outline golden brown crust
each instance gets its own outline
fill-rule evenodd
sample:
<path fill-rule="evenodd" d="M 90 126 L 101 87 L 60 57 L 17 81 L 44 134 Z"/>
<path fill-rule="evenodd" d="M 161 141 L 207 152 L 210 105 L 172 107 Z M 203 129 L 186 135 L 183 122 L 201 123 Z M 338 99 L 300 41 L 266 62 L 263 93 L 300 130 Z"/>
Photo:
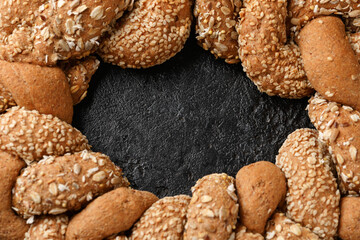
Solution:
<path fill-rule="evenodd" d="M 327 239 L 333 239 L 337 231 L 339 216 L 339 211 L 340 193 L 337 187 L 336 180 L 332 173 L 329 162 L 331 158 L 325 145 L 318 138 L 318 131 L 311 129 L 300 129 L 290 134 L 280 149 L 276 160 L 276 164 L 285 174 L 287 180 L 286 213 L 289 218 L 299 223 L 308 228 L 322 238 Z"/>
<path fill-rule="evenodd" d="M 247 230 L 245 226 L 241 226 L 236 229 L 236 233 L 235 240 L 264 240 L 264 238 L 261 234 L 257 233 L 253 233 L 253 232 Z"/>
<path fill-rule="evenodd" d="M 360 226 L 360 197 L 345 197 L 341 199 L 340 210 L 341 208 L 341 210 L 338 233 L 342 240 L 356 240 L 360 239 L 360 230 L 359 232 Z"/>
<path fill-rule="evenodd" d="M 311 84 L 315 89 L 318 92 L 328 100 L 338 102 L 355 108 L 360 110 L 360 65 L 353 51 L 345 33 L 345 27 L 341 20 L 335 17 L 326 16 L 318 18 L 310 22 L 301 30 L 299 44 L 303 60 L 306 73 Z"/>
<path fill-rule="evenodd" d="M 321 240 L 315 233 L 311 232 L 308 228 L 304 227 L 297 223 L 295 223 L 288 218 L 282 213 L 275 213 L 272 218 L 268 223 L 267 226 L 266 240 Z"/>
<path fill-rule="evenodd" d="M 0 183 L 1 181 L 0 196 L 0 239 L 7 240 L 20 240 L 24 239 L 25 234 L 29 227 L 25 220 L 15 214 L 11 207 L 12 206 L 11 199 L 11 193 L 12 189 L 15 184 L 16 179 L 20 171 L 25 165 L 24 161 L 13 155 L 0 151 Z"/>
<path fill-rule="evenodd" d="M 88 204 L 92 199 L 109 191 L 116 187 L 127 187 L 129 184 L 127 180 L 122 177 L 122 170 L 118 167 L 105 155 L 99 153 L 89 152 L 87 150 L 71 155 L 67 155 L 60 157 L 47 157 L 37 163 L 26 168 L 17 179 L 13 192 L 13 206 L 19 214 L 27 218 L 33 215 L 39 215 L 44 214 L 57 215 L 69 211 L 76 211 Z"/>
<path fill-rule="evenodd" d="M 210 50 L 216 57 L 224 58 L 227 63 L 239 63 L 238 48 L 238 34 L 235 27 L 239 13 L 235 9 L 240 7 L 242 1 L 224 0 L 195 0 L 194 14 L 197 20 L 196 23 L 196 30 L 198 43 L 206 50 Z"/>
<path fill-rule="evenodd" d="M 171 58 L 181 50 L 190 34 L 191 20 L 191 0 L 137 0 L 134 5 L 134 9 L 128 14 L 122 17 L 111 32 L 109 37 L 105 37 L 98 52 L 104 61 L 110 63 L 117 65 L 123 68 L 146 68 L 160 64 Z"/>
<path fill-rule="evenodd" d="M 134 226 L 132 229 L 132 233 L 130 238 L 133 240 L 152 239 L 161 239 L 182 240 L 183 233 L 186 220 L 186 215 L 189 203 L 191 198 L 185 195 L 179 195 L 172 197 L 166 197 L 160 200 L 155 203 L 148 209 Z"/>
<path fill-rule="evenodd" d="M 245 71 L 249 77 L 258 87 L 260 91 L 265 92 L 271 96 L 276 95 L 286 98 L 301 98 L 310 95 L 313 91 L 306 77 L 303 67 L 299 49 L 297 45 L 291 41 L 287 43 L 286 31 L 287 1 L 281 0 L 272 1 L 270 0 L 245 0 L 244 3 L 245 8 L 242 8 L 240 14 L 240 23 L 237 28 L 239 34 L 240 58 Z"/>
<path fill-rule="evenodd" d="M 223 173 L 221 174 L 214 174 L 208 175 L 198 180 L 196 184 L 192 189 L 193 196 L 189 205 L 187 215 L 187 222 L 185 226 L 184 240 L 189 240 L 196 239 L 200 240 L 209 239 L 228 239 L 235 236 L 234 230 L 236 226 L 239 206 L 237 202 L 237 198 L 234 185 L 235 179 Z"/>
<path fill-rule="evenodd" d="M 9 92 L 10 92 L 16 104 L 30 110 L 36 110 L 41 113 L 54 115 L 71 124 L 73 113 L 73 105 L 69 85 L 63 72 L 58 68 L 45 67 L 24 63 L 11 63 L 0 60 L 0 84 Z"/>
<path fill-rule="evenodd" d="M 285 176 L 277 166 L 270 162 L 260 161 L 241 168 L 236 176 L 236 187 L 240 205 L 239 214 L 241 224 L 251 231 L 263 234 L 268 219 L 274 212 L 277 208 L 279 204 L 284 202 L 286 193 L 286 183 Z"/>
<path fill-rule="evenodd" d="M 10 152 L 28 162 L 37 161 L 47 155 L 63 155 L 66 153 L 72 153 L 81 151 L 85 149 L 89 150 L 90 146 L 85 136 L 80 133 L 79 131 L 68 124 L 51 115 L 40 114 L 40 113 L 34 110 L 30 111 L 19 107 L 15 107 L 10 109 L 7 113 L 0 115 L 0 150 Z"/>
<path fill-rule="evenodd" d="M 65 240 L 65 235 L 68 223 L 68 216 L 64 215 L 60 215 L 58 216 L 44 216 L 40 218 L 35 220 L 35 221 L 31 226 L 25 236 L 25 240 Z"/>
<path fill-rule="evenodd" d="M 91 78 L 94 75 L 100 64 L 100 62 L 95 56 L 90 56 L 83 59 L 64 63 L 62 64 L 62 68 L 64 72 L 69 83 L 71 95 L 72 95 L 73 104 L 75 105 L 82 101 L 86 97 L 87 93 L 87 89 L 88 89 Z"/>
<path fill-rule="evenodd" d="M 2 113 L 4 112 L 9 108 L 17 105 L 15 101 L 12 96 L 11 92 L 9 92 L 0 82 L 0 113 Z"/>
<path fill-rule="evenodd" d="M 70 221 L 66 235 L 66 239 L 71 240 L 99 240 L 112 235 L 129 229 L 141 216 L 145 210 L 149 208 L 152 204 L 159 199 L 151 193 L 142 191 L 138 191 L 126 188 L 118 188 L 99 197 L 93 201 L 83 210 L 79 213 Z"/>
<path fill-rule="evenodd" d="M 107 31 L 110 23 L 120 15 L 123 5 L 125 1 L 111 0 L 106 1 L 90 0 L 64 1 L 36 0 L 17 1 L 5 0 L 0 7 L 0 58 L 8 61 L 27 62 L 42 65 L 55 65 L 58 60 L 65 60 L 69 58 L 81 58 L 88 55 L 97 48 L 99 38 L 103 32 Z"/>
<path fill-rule="evenodd" d="M 355 110 L 350 107 L 333 102 L 329 102 L 317 94 L 309 102 L 308 112 L 311 121 L 320 133 L 320 138 L 329 146 L 329 150 L 332 155 L 335 162 L 338 175 L 340 191 L 345 194 L 360 194 L 360 156 L 359 152 L 360 146 L 360 112 Z"/>

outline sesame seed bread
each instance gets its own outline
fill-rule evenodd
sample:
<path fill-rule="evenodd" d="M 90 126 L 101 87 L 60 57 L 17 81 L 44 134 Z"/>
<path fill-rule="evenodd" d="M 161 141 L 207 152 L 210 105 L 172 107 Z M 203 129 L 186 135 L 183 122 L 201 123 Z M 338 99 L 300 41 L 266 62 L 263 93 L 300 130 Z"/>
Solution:
<path fill-rule="evenodd" d="M 239 220 L 248 230 L 262 234 L 264 233 L 267 222 L 270 216 L 274 213 L 278 206 L 280 204 L 284 203 L 286 192 L 286 183 L 285 176 L 281 170 L 271 162 L 261 161 L 245 166 L 239 170 L 236 176 L 236 187 L 239 200 Z"/>
<path fill-rule="evenodd" d="M 87 89 L 88 89 L 91 78 L 94 75 L 100 64 L 100 62 L 95 56 L 90 56 L 83 59 L 67 62 L 61 66 L 65 74 L 70 86 L 70 90 L 72 97 L 73 104 L 75 105 L 82 101 L 86 97 L 87 93 Z"/>
<path fill-rule="evenodd" d="M 291 39 L 287 41 L 286 31 L 287 1 L 283 0 L 243 0 L 244 7 L 240 12 L 240 24 L 237 25 L 237 30 L 239 34 L 239 52 L 244 70 L 249 78 L 254 82 L 261 92 L 264 92 L 271 96 L 275 95 L 286 98 L 301 98 L 310 95 L 313 91 L 306 77 L 303 67 L 299 48 Z"/>
<path fill-rule="evenodd" d="M 0 58 L 9 61 L 26 62 L 41 65 L 55 65 L 58 60 L 66 60 L 70 58 L 81 58 L 88 55 L 96 49 L 99 43 L 99 39 L 102 34 L 109 29 L 109 24 L 122 15 L 124 4 L 128 1 L 120 0 L 109 0 L 105 1 L 91 0 L 75 0 L 69 1 L 61 0 L 57 1 L 43 0 L 28 0 L 20 1 L 4 0 L 0 6 Z"/>
<path fill-rule="evenodd" d="M 41 159 L 46 155 L 63 155 L 66 153 L 72 153 L 81 151 L 86 149 L 89 150 L 90 146 L 86 137 L 70 125 L 51 115 L 40 114 L 40 113 L 34 110 L 30 111 L 23 108 L 13 107 L 4 114 L 0 115 L 0 150 L 8 152 L 18 156 L 25 161 L 29 163 L 33 161 L 37 161 Z"/>
<path fill-rule="evenodd" d="M 345 33 L 345 27 L 340 18 L 329 16 L 317 18 L 309 23 L 301 30 L 300 35 L 299 44 L 306 74 L 311 84 L 315 90 L 328 100 L 344 104 L 360 110 L 360 65 L 357 58 Z"/>
<path fill-rule="evenodd" d="M 26 168 L 17 179 L 13 192 L 13 206 L 17 213 L 27 218 L 33 215 L 49 214 L 56 215 L 69 211 L 75 211 L 80 209 L 90 202 L 94 198 L 107 192 L 117 187 L 127 187 L 129 184 L 127 180 L 122 177 L 122 170 L 118 167 L 105 155 L 85 150 L 74 154 L 60 157 L 47 157 L 37 163 Z"/>
<path fill-rule="evenodd" d="M 30 110 L 37 110 L 41 113 L 54 115 L 67 122 L 71 123 L 73 115 L 73 103 L 68 82 L 64 73 L 60 68 L 52 67 L 41 67 L 41 66 L 24 63 L 11 63 L 0 60 L 0 84 L 7 92 L 11 94 L 11 99 L 6 93 L 1 95 L 9 102 L 8 107 L 18 105 Z M 2 104 L 4 110 L 5 104 Z"/>
<path fill-rule="evenodd" d="M 29 227 L 24 219 L 16 215 L 14 211 L 11 209 L 12 205 L 11 200 L 11 191 L 13 187 L 21 169 L 26 165 L 24 161 L 13 155 L 0 151 L 0 183 L 1 181 L 0 194 L 0 239 L 5 240 L 23 240 L 26 233 Z"/>
<path fill-rule="evenodd" d="M 195 0 L 194 15 L 196 18 L 196 31 L 198 43 L 206 50 L 209 50 L 217 57 L 225 59 L 225 62 L 233 64 L 239 62 L 238 49 L 238 34 L 235 27 L 239 12 L 237 10 L 241 5 L 241 1 L 225 0 Z"/>
<path fill-rule="evenodd" d="M 139 220 L 132 229 L 131 240 L 154 239 L 161 239 L 182 240 L 183 233 L 186 220 L 186 215 L 189 203 L 191 198 L 185 195 L 179 195 L 172 197 L 166 197 L 156 202 L 148 209 L 145 212 Z"/>
<path fill-rule="evenodd" d="M 358 195 L 360 192 L 360 156 L 358 152 L 360 148 L 360 113 L 348 106 L 339 104 L 335 102 L 331 102 L 326 100 L 319 95 L 316 95 L 309 100 L 308 112 L 311 121 L 318 130 L 319 132 L 320 139 L 327 144 L 335 162 L 339 183 L 339 187 L 343 194 L 349 194 Z"/>
<path fill-rule="evenodd" d="M 31 225 L 28 231 L 25 235 L 25 239 L 23 240 L 65 240 L 65 234 L 67 229 L 68 221 L 68 216 L 64 215 L 60 215 L 56 216 L 46 216 L 36 219 L 34 223 L 32 224 Z"/>
<path fill-rule="evenodd" d="M 163 63 L 178 53 L 183 47 L 190 34 L 190 30 L 192 17 L 191 12 L 192 0 L 139 0 L 135 2 L 133 10 L 122 17 L 112 30 L 109 35 L 103 39 L 98 53 L 104 61 L 125 68 L 146 68 Z"/>
<path fill-rule="evenodd" d="M 0 82 L 0 113 L 2 113 L 6 111 L 6 109 L 10 108 L 17 105 L 13 97 L 12 96 L 11 92 L 8 91 Z"/>
<path fill-rule="evenodd" d="M 66 235 L 66 240 L 101 240 L 114 234 L 130 229 L 133 224 L 139 219 L 145 210 L 149 208 L 152 204 L 159 199 L 151 193 L 143 191 L 139 191 L 127 188 L 118 188 L 97 198 L 93 201 L 83 210 L 79 213 L 75 215 L 68 225 L 68 229 Z"/>
<path fill-rule="evenodd" d="M 235 191 L 235 179 L 223 173 L 221 174 L 214 174 L 208 175 L 198 180 L 196 184 L 192 189 L 193 195 L 188 208 L 187 217 L 187 222 L 185 226 L 184 240 L 203 239 L 234 239 L 235 235 L 234 230 L 236 227 L 239 205 L 237 202 L 237 197 Z"/>
<path fill-rule="evenodd" d="M 268 222 L 267 227 L 266 240 L 321 240 L 315 233 L 311 232 L 308 228 L 304 227 L 297 223 L 295 223 L 284 215 L 283 213 L 275 213 L 270 221 Z"/>
<path fill-rule="evenodd" d="M 318 139 L 319 135 L 317 131 L 312 129 L 299 129 L 290 134 L 280 149 L 276 160 L 276 164 L 285 174 L 287 181 L 286 210 L 286 215 L 295 222 L 300 223 L 314 232 L 320 237 L 326 239 L 333 239 L 336 234 L 339 220 L 339 211 L 340 193 L 337 187 L 336 179 L 334 177 L 329 164 L 331 157 L 327 150 L 326 146 Z"/>
<path fill-rule="evenodd" d="M 245 226 L 241 226 L 236 229 L 236 233 L 235 240 L 264 240 L 264 238 L 261 234 L 257 233 L 254 233 L 247 230 Z"/>
<path fill-rule="evenodd" d="M 360 230 L 359 232 L 360 226 L 360 197 L 343 197 L 341 200 L 340 208 L 341 210 L 339 226 L 339 231 L 338 229 L 339 236 L 343 240 L 356 240 L 360 239 Z"/>

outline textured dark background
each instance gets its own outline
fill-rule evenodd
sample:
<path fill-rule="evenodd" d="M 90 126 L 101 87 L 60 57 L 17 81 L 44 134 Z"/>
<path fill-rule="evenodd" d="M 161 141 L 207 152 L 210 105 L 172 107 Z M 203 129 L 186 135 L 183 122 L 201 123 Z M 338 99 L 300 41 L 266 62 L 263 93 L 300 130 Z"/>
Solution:
<path fill-rule="evenodd" d="M 242 166 L 260 160 L 274 161 L 278 150 L 288 134 L 298 128 L 311 126 L 306 111 L 307 99 L 297 100 L 290 100 L 267 96 L 258 92 L 255 86 L 245 75 L 240 64 L 228 65 L 221 60 L 217 60 L 209 53 L 197 46 L 193 35 L 187 43 L 184 50 L 163 65 L 143 70 L 128 70 L 102 63 L 100 68 L 93 78 L 87 98 L 75 108 L 75 116 L 73 124 L 87 136 L 94 151 L 99 151 L 109 155 L 114 162 L 122 168 L 134 188 L 151 191 L 160 197 L 184 193 L 189 193 L 196 180 L 207 174 L 219 172 L 224 172 L 234 176 Z"/>

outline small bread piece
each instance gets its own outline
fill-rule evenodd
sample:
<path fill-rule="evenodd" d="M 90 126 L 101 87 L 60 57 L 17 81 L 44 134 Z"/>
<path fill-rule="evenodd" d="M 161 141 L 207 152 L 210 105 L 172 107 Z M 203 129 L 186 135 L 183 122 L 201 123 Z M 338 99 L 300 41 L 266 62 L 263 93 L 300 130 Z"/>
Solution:
<path fill-rule="evenodd" d="M 277 166 L 270 162 L 265 161 L 261 161 L 245 166 L 239 170 L 236 176 L 236 187 L 240 205 L 239 212 L 240 220 L 241 224 L 251 231 L 263 234 L 269 217 L 272 215 L 277 208 L 279 204 L 284 202 L 286 193 L 286 183 L 285 176 L 281 170 Z"/>
<path fill-rule="evenodd" d="M 276 240 L 321 240 L 316 234 L 312 232 L 306 227 L 302 227 L 299 223 L 295 223 L 284 215 L 283 213 L 275 213 L 272 218 L 268 223 L 266 230 L 266 240 L 271 240 L 269 239 Z"/>
<path fill-rule="evenodd" d="M 247 230 L 245 226 L 241 226 L 236 229 L 236 231 L 235 240 L 264 240 L 264 238 L 261 234 L 257 233 L 253 233 Z"/>
<path fill-rule="evenodd" d="M 280 149 L 279 154 L 276 159 L 276 164 L 285 174 L 287 180 L 286 213 L 288 217 L 313 231 L 320 237 L 326 239 L 333 239 L 336 234 L 339 220 L 339 209 L 340 195 L 335 178 L 330 167 L 330 163 L 331 157 L 327 150 L 326 145 L 321 142 L 318 138 L 318 131 L 311 129 L 299 129 L 290 134 Z"/>
<path fill-rule="evenodd" d="M 66 153 L 72 153 L 90 149 L 90 145 L 88 145 L 88 141 L 84 135 L 70 125 L 51 115 L 40 114 L 40 113 L 34 110 L 30 111 L 19 107 L 15 107 L 10 109 L 7 113 L 0 115 L 0 150 L 9 152 L 19 156 L 19 157 L 28 162 L 37 161 L 41 159 L 46 155 L 63 155 Z"/>
<path fill-rule="evenodd" d="M 327 16 L 318 18 L 310 22 L 301 30 L 300 35 L 299 44 L 304 64 L 304 68 L 311 84 L 315 90 L 328 100 L 344 104 L 360 110 L 360 65 L 356 56 L 345 33 L 345 27 L 340 18 Z"/>
<path fill-rule="evenodd" d="M 87 89 L 88 89 L 91 78 L 94 74 L 100 65 L 100 61 L 94 56 L 90 56 L 83 59 L 70 62 L 62 65 L 62 68 L 65 73 L 67 79 L 69 83 L 73 102 L 74 106 L 75 105 L 82 101 L 86 97 L 87 93 Z"/>
<path fill-rule="evenodd" d="M 191 0 L 139 0 L 135 2 L 133 10 L 129 13 L 124 15 L 115 26 L 108 37 L 104 38 L 98 51 L 99 54 L 104 61 L 125 68 L 146 68 L 163 63 L 178 53 L 183 47 L 190 34 L 191 22 L 192 17 L 191 10 Z"/>
<path fill-rule="evenodd" d="M 210 50 L 215 56 L 225 59 L 225 62 L 232 64 L 239 62 L 238 49 L 238 34 L 235 27 L 239 13 L 235 9 L 240 7 L 242 1 L 224 0 L 195 0 L 194 15 L 197 19 L 196 24 L 196 30 L 198 43 L 206 50 Z M 235 6 L 236 3 L 239 6 Z"/>
<path fill-rule="evenodd" d="M 60 157 L 47 157 L 39 162 L 26 168 L 17 179 L 13 192 L 13 206 L 19 214 L 27 218 L 33 215 L 49 214 L 54 215 L 62 214 L 67 211 L 74 211 L 78 210 L 89 202 L 94 198 L 111 190 L 115 187 L 127 187 L 129 184 L 127 180 L 122 177 L 122 170 L 118 167 L 105 155 L 99 153 L 89 152 L 86 150 L 81 152 Z"/>
<path fill-rule="evenodd" d="M 12 96 L 11 92 L 8 91 L 0 82 L 0 113 L 2 113 L 6 111 L 6 109 L 13 107 L 17 105 L 13 97 Z"/>
<path fill-rule="evenodd" d="M 147 210 L 145 212 L 138 222 L 134 226 L 132 229 L 132 233 L 130 238 L 133 240 L 152 239 L 162 239 L 181 240 L 183 235 L 184 227 L 186 220 L 186 215 L 189 203 L 191 198 L 185 195 L 179 195 L 172 197 L 166 197 L 156 202 Z"/>
<path fill-rule="evenodd" d="M 65 240 L 65 236 L 68 224 L 68 216 L 64 215 L 61 215 L 57 216 L 45 216 L 35 220 L 35 221 L 31 226 L 25 236 L 25 240 Z"/>
<path fill-rule="evenodd" d="M 311 121 L 320 133 L 319 135 L 322 141 L 323 141 L 329 146 L 329 150 L 333 157 L 338 175 L 339 182 L 339 187 L 343 194 L 349 194 L 356 195 L 360 193 L 360 153 L 358 153 L 360 146 L 360 112 L 355 110 L 351 107 L 333 102 L 329 102 L 317 94 L 317 95 L 309 100 L 308 112 Z"/>
<path fill-rule="evenodd" d="M 0 6 L 0 58 L 7 61 L 26 62 L 41 65 L 55 65 L 58 60 L 76 59 L 84 57 L 95 51 L 98 46 L 101 35 L 109 29 L 109 24 L 113 23 L 121 15 L 129 0 L 109 0 L 105 1 L 93 0 L 58 1 L 48 0 L 4 1 Z"/>
<path fill-rule="evenodd" d="M 36 110 L 44 114 L 51 114 L 58 117 L 62 120 L 71 123 L 73 115 L 73 103 L 68 82 L 65 75 L 61 69 L 56 67 L 45 67 L 24 63 L 11 63 L 0 60 L 0 84 L 10 93 L 14 101 L 18 106 L 23 107 L 29 110 Z"/>
<path fill-rule="evenodd" d="M 13 155 L 0 151 L 0 180 L 1 184 L 0 193 L 0 239 L 5 240 L 23 240 L 26 233 L 29 227 L 25 220 L 15 214 L 11 208 L 12 204 L 11 199 L 12 189 L 15 184 L 16 179 L 21 169 L 26 166 L 25 162 Z"/>
<path fill-rule="evenodd" d="M 70 221 L 66 235 L 66 240 L 101 240 L 114 234 L 128 230 L 141 216 L 145 210 L 149 208 L 152 204 L 158 200 L 156 196 L 149 192 L 141 191 L 125 188 L 118 188 L 99 197 L 92 202 L 83 210 L 79 213 Z"/>
<path fill-rule="evenodd" d="M 239 52 L 243 67 L 249 78 L 256 84 L 260 91 L 265 92 L 269 95 L 276 95 L 286 98 L 301 98 L 310 95 L 313 91 L 306 77 L 303 67 L 298 46 L 290 40 L 287 44 L 286 31 L 287 1 L 281 0 L 244 0 L 244 4 L 245 8 L 242 8 L 240 12 L 240 24 L 237 25 L 237 30 L 239 34 L 239 44 L 240 48 Z"/>
<path fill-rule="evenodd" d="M 356 240 L 360 239 L 360 230 L 359 232 L 360 226 L 360 197 L 345 197 L 341 199 L 340 209 L 341 211 L 340 217 L 339 228 L 338 233 L 342 240 Z"/>
<path fill-rule="evenodd" d="M 193 196 L 189 205 L 187 215 L 187 221 L 184 234 L 184 240 L 201 239 L 229 239 L 230 237 L 234 238 L 235 236 L 234 230 L 236 227 L 239 205 L 237 202 L 237 198 L 234 185 L 235 179 L 223 173 L 221 174 L 214 174 L 208 175 L 198 180 L 196 184 L 192 189 Z"/>

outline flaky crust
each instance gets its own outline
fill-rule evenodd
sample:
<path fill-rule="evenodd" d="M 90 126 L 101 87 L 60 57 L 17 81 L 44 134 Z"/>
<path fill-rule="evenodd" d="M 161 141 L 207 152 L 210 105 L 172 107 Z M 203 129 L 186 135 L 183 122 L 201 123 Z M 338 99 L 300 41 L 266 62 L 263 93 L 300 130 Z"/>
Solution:
<path fill-rule="evenodd" d="M 152 204 L 158 200 L 156 196 L 148 192 L 134 190 L 126 188 L 118 188 L 99 197 L 93 201 L 83 210 L 79 213 L 70 221 L 66 235 L 66 240 L 102 240 L 102 239 L 117 233 L 127 230 L 138 220 L 145 210 L 149 208 Z"/>
<path fill-rule="evenodd" d="M 317 92 L 330 101 L 341 103 L 355 108 L 360 110 L 360 65 L 356 56 L 345 33 L 345 27 L 340 18 L 328 16 L 317 18 L 309 23 L 301 30 L 300 35 L 299 44 L 304 64 L 304 68 L 311 84 Z"/>
<path fill-rule="evenodd" d="M 191 21 L 191 0 L 139 0 L 135 2 L 133 10 L 120 19 L 108 37 L 104 38 L 98 52 L 102 59 L 106 62 L 114 64 L 124 68 L 146 68 L 163 63 L 179 52 L 183 47 L 190 33 Z"/>
<path fill-rule="evenodd" d="M 298 223 L 295 223 L 284 215 L 283 213 L 275 213 L 272 218 L 267 225 L 266 240 L 321 240 L 316 234 L 312 232 L 307 228 L 302 226 Z"/>
<path fill-rule="evenodd" d="M 191 198 L 185 195 L 180 195 L 172 197 L 166 197 L 156 202 L 148 209 L 134 226 L 132 229 L 131 240 L 154 239 L 161 239 L 182 240 L 183 233 L 186 220 L 186 215 L 189 203 Z"/>
<path fill-rule="evenodd" d="M 283 0 L 278 0 L 274 1 L 268 0 L 244 0 L 244 7 L 240 12 L 240 23 L 237 28 L 239 34 L 240 58 L 245 71 L 250 79 L 256 84 L 260 91 L 265 92 L 271 96 L 275 95 L 286 98 L 301 98 L 310 95 L 313 91 L 306 77 L 303 67 L 298 46 L 290 40 L 287 44 L 286 28 L 287 6 L 287 1 Z"/>
<path fill-rule="evenodd" d="M 19 214 L 27 218 L 33 215 L 38 215 L 47 214 L 56 215 L 61 214 L 67 211 L 74 211 L 78 210 L 95 198 L 111 190 L 115 187 L 127 187 L 129 184 L 127 180 L 122 177 L 122 170 L 118 167 L 105 155 L 98 153 L 85 151 L 60 157 L 47 157 L 39 162 L 26 168 L 17 179 L 13 192 L 13 206 Z"/>
<path fill-rule="evenodd" d="M 33 109 L 32 111 L 17 107 L 12 107 L 7 113 L 0 115 L 0 150 L 9 152 L 28 162 L 37 161 L 41 159 L 46 155 L 63 155 L 66 153 L 72 153 L 91 149 L 86 137 L 70 125 L 51 115 L 41 114 Z"/>
<path fill-rule="evenodd" d="M 319 137 L 328 145 L 336 166 L 336 170 L 338 174 L 339 187 L 343 194 L 349 194 L 358 195 L 360 192 L 360 155 L 358 152 L 360 148 L 360 112 L 355 110 L 348 106 L 339 104 L 334 102 L 329 102 L 317 94 L 317 95 L 309 100 L 308 112 L 311 121 L 320 132 Z"/>
<path fill-rule="evenodd" d="M 228 239 L 235 236 L 234 230 L 236 226 L 239 206 L 237 202 L 237 197 L 235 191 L 235 179 L 223 173 L 221 174 L 214 174 L 208 175 L 198 180 L 196 184 L 192 189 L 193 196 L 189 205 L 187 215 L 187 221 L 184 234 L 184 240 L 201 239 Z"/>
<path fill-rule="evenodd" d="M 276 160 L 276 164 L 285 174 L 287 180 L 286 213 L 289 218 L 296 222 L 300 223 L 314 232 L 320 237 L 326 239 L 333 239 L 337 231 L 339 216 L 339 211 L 340 193 L 337 188 L 337 184 L 330 167 L 331 158 L 325 146 L 318 138 L 318 131 L 311 129 L 300 129 L 290 134 L 280 149 Z"/>
<path fill-rule="evenodd" d="M 41 66 L 24 63 L 11 63 L 0 60 L 0 84 L 11 96 L 16 105 L 31 110 L 36 110 L 44 114 L 51 114 L 58 117 L 64 121 L 71 123 L 73 115 L 73 102 L 71 97 L 70 88 L 66 77 L 59 67 L 41 67 Z M 4 92 L 1 96 L 7 96 Z M 9 99 L 6 101 L 11 102 L 8 97 L 3 97 Z M 15 105 L 13 104 L 9 104 L 8 107 Z"/>
<path fill-rule="evenodd" d="M 11 192 L 14 185 L 17 177 L 21 169 L 26 165 L 24 161 L 13 155 L 0 151 L 0 183 L 1 181 L 0 193 L 0 239 L 7 240 L 23 240 L 26 232 L 30 226 L 27 225 L 25 220 L 15 214 L 13 210 L 11 209 L 12 205 L 11 200 Z"/>
<path fill-rule="evenodd" d="M 235 0 L 195 0 L 194 15 L 196 18 L 196 31 L 198 43 L 206 50 L 210 50 L 216 57 L 224 58 L 227 63 L 239 63 L 238 48 L 238 34 L 235 27 L 239 12 L 235 11 L 241 6 L 241 1 Z"/>
<path fill-rule="evenodd" d="M 286 183 L 285 176 L 279 168 L 270 162 L 260 161 L 241 168 L 236 176 L 236 187 L 239 200 L 240 209 L 239 210 L 239 222 L 251 231 L 263 234 L 265 230 L 265 227 L 269 217 L 274 213 L 280 203 L 284 203 L 286 192 Z"/>
<path fill-rule="evenodd" d="M 30 227 L 28 231 L 25 236 L 25 240 L 65 240 L 65 234 L 67 229 L 68 221 L 69 221 L 68 216 L 64 215 L 60 215 L 58 216 L 44 216 L 35 220 L 35 221 Z"/>
<path fill-rule="evenodd" d="M 55 65 L 58 60 L 65 60 L 71 58 L 82 58 L 97 49 L 99 37 L 109 28 L 109 24 L 115 19 L 120 16 L 125 1 L 113 0 L 102 1 L 94 0 L 58 1 L 44 0 L 20 1 L 4 0 L 0 7 L 0 58 L 8 61 L 27 62 L 42 65 Z"/>

